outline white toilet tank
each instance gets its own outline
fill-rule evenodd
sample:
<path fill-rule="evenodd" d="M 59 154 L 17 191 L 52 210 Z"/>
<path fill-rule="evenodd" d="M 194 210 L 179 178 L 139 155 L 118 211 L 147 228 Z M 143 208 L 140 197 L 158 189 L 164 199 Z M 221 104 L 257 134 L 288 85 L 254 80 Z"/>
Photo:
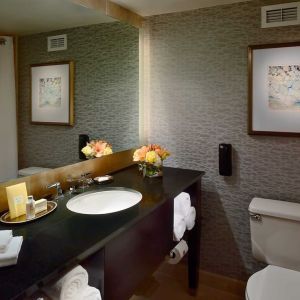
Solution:
<path fill-rule="evenodd" d="M 253 198 L 249 206 L 252 249 L 253 256 L 260 261 L 273 265 L 295 270 L 300 272 L 300 204 L 282 201 L 259 198 Z"/>

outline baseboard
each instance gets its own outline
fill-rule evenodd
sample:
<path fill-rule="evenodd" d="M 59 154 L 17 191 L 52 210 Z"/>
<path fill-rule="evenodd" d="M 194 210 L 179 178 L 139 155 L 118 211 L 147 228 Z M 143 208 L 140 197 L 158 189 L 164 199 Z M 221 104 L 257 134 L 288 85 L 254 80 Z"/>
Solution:
<path fill-rule="evenodd" d="M 199 277 L 199 284 L 208 286 L 221 290 L 225 291 L 238 296 L 244 296 L 245 294 L 246 282 L 235 279 L 217 274 L 211 273 L 206 271 L 200 270 Z"/>

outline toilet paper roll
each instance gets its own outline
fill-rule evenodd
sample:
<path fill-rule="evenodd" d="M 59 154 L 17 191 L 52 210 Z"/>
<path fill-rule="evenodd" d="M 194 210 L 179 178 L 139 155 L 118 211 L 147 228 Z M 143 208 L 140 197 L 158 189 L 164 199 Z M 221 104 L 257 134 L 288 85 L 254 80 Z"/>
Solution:
<path fill-rule="evenodd" d="M 177 264 L 184 256 L 188 251 L 188 246 L 185 240 L 181 240 L 170 252 L 170 256 L 168 260 L 168 263 L 171 264 Z"/>

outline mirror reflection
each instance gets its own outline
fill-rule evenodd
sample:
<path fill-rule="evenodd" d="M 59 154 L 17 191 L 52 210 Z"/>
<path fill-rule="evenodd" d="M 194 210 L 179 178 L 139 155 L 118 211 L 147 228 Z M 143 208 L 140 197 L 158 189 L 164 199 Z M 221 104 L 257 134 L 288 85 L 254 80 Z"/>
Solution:
<path fill-rule="evenodd" d="M 23 1 L 19 0 L 5 0 L 0 2 L 0 137 L 1 141 L 0 156 L 0 182 L 8 180 L 19 175 L 26 176 L 47 168 L 54 168 L 76 162 L 85 157 L 80 152 L 80 142 L 85 136 L 84 145 L 88 139 L 104 140 L 111 144 L 113 153 L 138 146 L 139 123 L 138 87 L 139 71 L 139 30 L 130 25 L 116 21 L 95 10 L 74 3 L 70 0 Z M 74 126 L 38 124 L 31 123 L 32 98 L 31 93 L 31 75 L 30 70 L 32 65 L 68 61 L 74 61 Z M 57 95 L 64 87 L 51 86 L 46 88 L 48 93 Z M 56 40 L 51 49 L 48 43 L 49 38 L 65 35 L 66 40 Z M 51 72 L 43 77 L 56 84 L 60 81 Z M 17 57 L 17 64 L 14 70 L 14 49 Z M 45 88 L 37 91 L 40 98 Z M 14 43 L 13 35 L 17 35 L 17 43 Z M 56 107 L 61 102 L 55 101 Z M 17 12 L 24 11 L 22 15 Z M 65 43 L 62 48 L 60 43 Z M 17 93 L 14 88 L 16 83 Z"/>

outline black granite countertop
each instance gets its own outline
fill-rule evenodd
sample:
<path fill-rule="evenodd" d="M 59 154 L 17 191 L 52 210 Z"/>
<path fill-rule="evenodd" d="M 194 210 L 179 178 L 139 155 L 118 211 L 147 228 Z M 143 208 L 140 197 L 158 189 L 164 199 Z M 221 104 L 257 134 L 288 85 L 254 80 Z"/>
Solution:
<path fill-rule="evenodd" d="M 144 178 L 137 172 L 137 166 L 133 166 L 114 173 L 114 181 L 109 184 L 91 187 L 98 189 L 102 189 L 106 187 L 127 187 L 142 192 L 143 198 L 138 205 L 120 212 L 104 215 L 86 215 L 73 213 L 66 208 L 66 204 L 70 197 L 59 200 L 58 208 L 52 214 L 33 222 L 21 225 L 0 225 L 0 230 L 12 229 L 14 236 L 22 235 L 24 239 L 17 265 L 8 267 L 0 268 L 0 300 L 14 299 L 27 289 L 63 267 L 80 261 L 104 247 L 106 243 L 136 223 L 168 199 L 173 198 L 199 179 L 205 173 L 198 171 L 170 168 L 164 168 L 164 176 L 160 178 Z"/>

